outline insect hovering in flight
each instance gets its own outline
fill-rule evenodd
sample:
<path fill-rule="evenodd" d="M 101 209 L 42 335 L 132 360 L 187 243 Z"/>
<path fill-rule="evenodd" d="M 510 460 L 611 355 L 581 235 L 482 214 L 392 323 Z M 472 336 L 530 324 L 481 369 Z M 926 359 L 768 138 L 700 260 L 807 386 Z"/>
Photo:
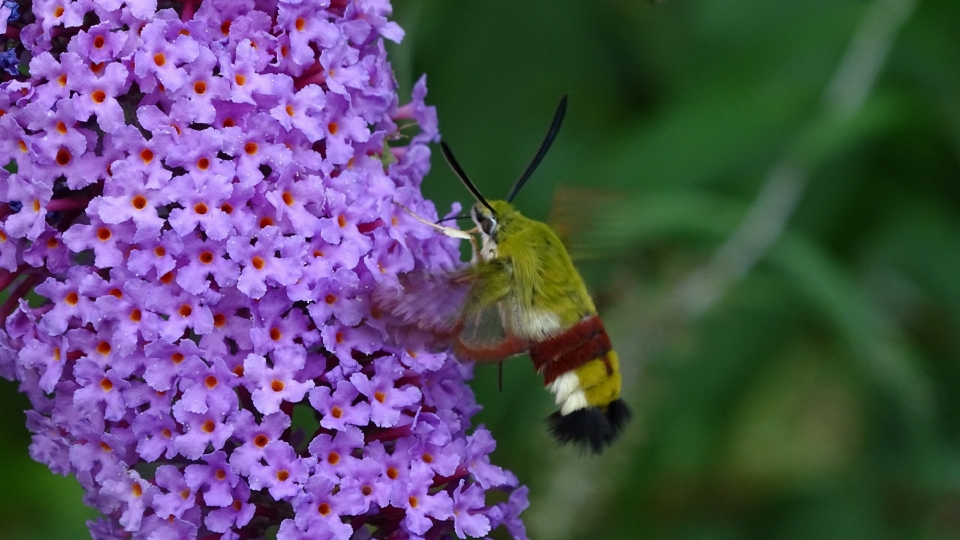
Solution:
<path fill-rule="evenodd" d="M 620 398 L 621 378 L 618 359 L 582 279 L 557 235 L 545 223 L 524 217 L 510 204 L 544 157 L 561 127 L 568 99 L 564 96 L 557 107 L 550 127 L 534 158 L 504 200 L 486 200 L 462 169 L 445 143 L 441 142 L 441 150 L 450 167 L 477 200 L 469 214 L 477 227 L 469 231 L 448 228 L 414 217 L 450 236 L 472 241 L 473 259 L 470 267 L 440 276 L 415 273 L 400 275 L 400 286 L 375 292 L 374 301 L 403 320 L 450 340 L 459 357 L 481 362 L 498 361 L 527 351 L 548 390 L 554 394 L 559 410 L 547 418 L 550 431 L 561 444 L 572 443 L 599 453 L 612 442 L 630 417 L 630 410 Z"/>

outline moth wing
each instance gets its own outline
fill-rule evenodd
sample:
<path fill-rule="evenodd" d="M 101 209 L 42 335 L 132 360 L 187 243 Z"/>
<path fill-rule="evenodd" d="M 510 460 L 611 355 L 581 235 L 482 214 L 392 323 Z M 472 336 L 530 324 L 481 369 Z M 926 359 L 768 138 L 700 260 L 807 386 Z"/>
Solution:
<path fill-rule="evenodd" d="M 469 303 L 464 310 L 461 321 L 461 325 L 454 341 L 454 348 L 458 355 L 467 358 L 481 362 L 500 361 L 506 358 L 523 352 L 529 349 L 532 344 L 515 336 L 508 325 L 504 323 L 503 306 L 511 306 L 511 300 L 508 296 L 500 302 L 481 306 L 474 303 Z"/>
<path fill-rule="evenodd" d="M 468 269 L 445 273 L 413 272 L 399 275 L 398 283 L 391 285 L 381 284 L 373 291 L 373 302 L 378 308 L 399 318 L 406 324 L 410 324 L 432 333 L 449 338 L 455 333 L 472 287 L 472 280 Z"/>
<path fill-rule="evenodd" d="M 607 237 L 595 234 L 598 220 L 624 199 L 624 193 L 601 191 L 596 189 L 567 186 L 558 186 L 555 191 L 547 223 L 561 240 L 573 260 L 578 261 L 602 258 L 613 252 L 606 245 Z"/>
<path fill-rule="evenodd" d="M 399 276 L 399 284 L 380 286 L 374 292 L 373 301 L 381 310 L 391 313 L 407 324 L 411 324 L 447 340 L 452 340 L 454 348 L 459 356 L 478 361 L 498 361 L 527 350 L 532 344 L 517 339 L 505 324 L 499 305 L 510 303 L 508 297 L 499 302 L 480 302 L 484 282 L 469 268 L 461 270 L 444 273 L 412 272 Z"/>

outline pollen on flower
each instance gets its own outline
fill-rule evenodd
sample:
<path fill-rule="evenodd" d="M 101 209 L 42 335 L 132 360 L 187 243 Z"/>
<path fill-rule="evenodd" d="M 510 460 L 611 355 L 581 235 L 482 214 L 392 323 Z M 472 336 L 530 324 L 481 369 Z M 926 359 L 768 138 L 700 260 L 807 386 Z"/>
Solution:
<path fill-rule="evenodd" d="M 206 433 L 211 433 L 215 431 L 216 427 L 216 423 L 210 419 L 206 419 L 201 426 L 202 431 Z"/>
<path fill-rule="evenodd" d="M 65 8 L 62 6 L 58 6 L 54 9 L 53 14 L 54 18 L 59 18 L 63 16 L 65 12 Z"/>
<path fill-rule="evenodd" d="M 170 271 L 160 277 L 160 282 L 164 284 L 170 284 L 173 280 L 175 276 L 175 275 L 174 271 Z"/>
<path fill-rule="evenodd" d="M 218 379 L 213 375 L 209 375 L 204 379 L 204 383 L 207 388 L 212 389 L 216 387 L 218 383 Z"/>
<path fill-rule="evenodd" d="M 105 43 L 105 39 L 103 36 L 99 35 L 94 38 L 94 39 L 92 43 L 93 47 L 97 49 L 101 49 L 104 47 Z"/>
<path fill-rule="evenodd" d="M 158 258 L 162 258 L 166 255 L 166 251 L 164 247 L 162 245 L 160 246 L 156 246 L 153 251 L 155 256 Z"/>
<path fill-rule="evenodd" d="M 151 163 L 154 157 L 154 152 L 147 148 L 143 148 L 140 153 L 139 156 L 141 160 L 145 165 Z"/>
<path fill-rule="evenodd" d="M 215 478 L 220 481 L 226 479 L 227 474 L 225 470 L 223 469 L 218 469 L 215 473 Z"/>
<path fill-rule="evenodd" d="M 178 314 L 182 317 L 186 318 L 192 316 L 193 309 L 191 305 L 187 304 L 182 304 L 178 310 Z"/>
<path fill-rule="evenodd" d="M 411 496 L 409 497 L 408 498 L 408 502 L 411 508 L 415 509 L 419 506 L 419 501 L 417 497 L 415 496 Z"/>
<path fill-rule="evenodd" d="M 282 198 L 284 202 L 287 206 L 291 206 L 293 205 L 295 201 L 293 195 L 288 191 L 284 191 L 282 195 Z"/>
<path fill-rule="evenodd" d="M 257 154 L 258 150 L 258 143 L 251 141 L 244 144 L 244 149 L 245 153 L 252 156 Z"/>
<path fill-rule="evenodd" d="M 58 362 L 61 360 L 61 350 L 59 347 L 55 347 L 53 351 L 53 353 L 52 357 L 53 361 Z"/>
<path fill-rule="evenodd" d="M 205 264 L 209 264 L 213 262 L 215 257 L 212 252 L 208 251 L 204 251 L 199 255 L 198 259 L 201 263 Z M 224 315 L 219 314 L 221 318 Z"/>
<path fill-rule="evenodd" d="M 193 86 L 194 92 L 199 95 L 205 94 L 207 90 L 207 86 L 205 81 L 200 80 L 195 82 Z"/>
<path fill-rule="evenodd" d="M 170 429 L 166 427 L 163 427 L 160 432 L 161 436 L 167 439 L 171 439 L 173 434 L 172 433 Z"/>
<path fill-rule="evenodd" d="M 372 486 L 367 485 L 363 485 L 361 489 L 361 493 L 365 496 L 369 496 L 373 493 L 373 489 Z"/>
<path fill-rule="evenodd" d="M 26 153 L 28 150 L 27 142 L 21 139 L 18 142 L 18 148 L 22 153 Z"/>
<path fill-rule="evenodd" d="M 323 516 L 327 516 L 331 513 L 331 509 L 329 504 L 325 502 L 318 505 L 318 513 Z"/>
<path fill-rule="evenodd" d="M 219 328 L 225 327 L 226 322 L 226 318 L 225 314 L 221 313 L 216 313 L 213 317 L 213 321 L 214 327 Z"/>
<path fill-rule="evenodd" d="M 136 195 L 131 199 L 131 203 L 134 208 L 138 210 L 142 210 L 146 207 L 148 202 L 146 198 L 142 195 Z"/>
<path fill-rule="evenodd" d="M 194 204 L 194 212 L 199 215 L 205 215 L 208 211 L 209 210 L 206 204 L 202 202 L 201 202 Z"/>
<path fill-rule="evenodd" d="M 142 317 L 142 314 L 140 309 L 135 308 L 133 309 L 132 309 L 129 315 L 129 319 L 134 322 L 140 322 Z"/>
<path fill-rule="evenodd" d="M 154 64 L 159 67 L 163 67 L 166 63 L 166 59 L 164 54 L 162 53 L 156 53 L 153 57 Z"/>
<path fill-rule="evenodd" d="M 277 380 L 276 379 L 271 382 L 270 387 L 274 392 L 279 392 L 283 391 L 285 387 L 285 383 L 283 381 Z"/>
<path fill-rule="evenodd" d="M 269 443 L 270 439 L 266 435 L 262 434 L 258 434 L 254 439 L 254 445 L 259 448 L 263 448 Z"/>
<path fill-rule="evenodd" d="M 91 98 L 94 103 L 98 104 L 102 104 L 106 99 L 107 95 L 103 90 L 98 89 L 91 93 Z"/>
<path fill-rule="evenodd" d="M 240 74 L 236 74 L 234 78 L 234 80 L 238 86 L 244 86 L 246 82 L 246 78 L 244 75 Z"/>
<path fill-rule="evenodd" d="M 181 490 L 180 495 L 182 500 L 187 500 L 189 497 L 191 493 L 190 489 L 185 489 Z"/>
<path fill-rule="evenodd" d="M 396 480 L 399 476 L 399 472 L 395 467 L 391 466 L 389 468 L 388 466 L 386 473 L 388 478 L 392 480 Z"/>
<path fill-rule="evenodd" d="M 113 288 L 107 293 L 111 296 L 118 299 L 122 299 L 123 295 L 122 291 L 117 288 Z"/>
<path fill-rule="evenodd" d="M 275 341 L 279 341 L 282 339 L 283 335 L 280 329 L 276 327 L 272 327 L 270 330 L 270 336 L 271 340 Z"/>
<path fill-rule="evenodd" d="M 434 461 L 434 457 L 429 453 L 425 453 L 422 455 L 422 459 L 425 463 L 429 464 L 433 462 Z"/>
<path fill-rule="evenodd" d="M 278 481 L 283 482 L 287 480 L 290 476 L 289 470 L 283 469 L 278 471 L 277 470 L 276 477 Z"/>
<path fill-rule="evenodd" d="M 56 130 L 59 134 L 64 135 L 68 132 L 67 127 L 63 121 L 58 121 L 55 127 Z"/>
<path fill-rule="evenodd" d="M 230 27 L 231 29 L 232 21 L 230 20 L 225 20 L 220 26 L 220 30 L 223 35 L 225 36 L 229 35 Z"/>
<path fill-rule="evenodd" d="M 338 124 L 335 122 L 330 122 L 327 127 L 330 134 L 332 135 L 336 135 L 338 128 Z"/>
<path fill-rule="evenodd" d="M 275 224 L 273 219 L 268 216 L 264 216 L 266 217 L 261 218 L 258 224 L 261 229 Z"/>
<path fill-rule="evenodd" d="M 331 464 L 332 465 L 337 465 L 340 461 L 340 456 L 338 452 L 334 451 L 328 454 L 327 458 L 327 462 Z"/>
<path fill-rule="evenodd" d="M 340 214 L 337 219 L 338 225 L 342 228 L 343 228 L 347 225 L 347 221 L 344 215 Z"/>
<path fill-rule="evenodd" d="M 329 305 L 330 305 L 334 304 L 337 300 L 337 296 L 331 293 L 330 293 L 325 296 L 325 297 L 324 301 Z"/>
<path fill-rule="evenodd" d="M 288 115 L 288 116 L 292 117 L 295 115 L 295 111 L 292 105 L 288 104 L 287 106 L 286 104 L 285 110 Z"/>
<path fill-rule="evenodd" d="M 112 237 L 112 233 L 110 229 L 106 227 L 100 227 L 97 231 L 97 237 L 101 242 L 105 242 Z"/>
<path fill-rule="evenodd" d="M 65 297 L 64 300 L 67 304 L 72 306 L 77 304 L 79 301 L 79 297 L 76 291 L 69 291 Z"/>
<path fill-rule="evenodd" d="M 108 392 L 112 390 L 114 386 L 113 382 L 111 381 L 107 378 L 103 378 L 100 382 L 100 386 L 101 388 L 104 392 Z"/>
<path fill-rule="evenodd" d="M 97 352 L 104 356 L 109 354 L 112 349 L 111 344 L 106 341 L 100 341 L 97 346 Z"/>
<path fill-rule="evenodd" d="M 205 157 L 203 157 L 197 160 L 197 168 L 200 170 L 207 170 L 210 166 L 210 162 L 209 158 Z"/>
<path fill-rule="evenodd" d="M 66 87 L 67 81 L 67 75 L 64 73 L 58 76 L 56 80 L 59 86 L 62 87 Z"/>
<path fill-rule="evenodd" d="M 171 360 L 174 364 L 178 364 L 182 363 L 185 359 L 185 355 L 179 352 L 175 352 L 171 354 Z"/>
<path fill-rule="evenodd" d="M 331 410 L 331 416 L 332 416 L 337 419 L 341 418 L 343 414 L 343 410 L 342 408 L 338 406 L 334 406 Z"/>
<path fill-rule="evenodd" d="M 228 203 L 224 203 L 220 206 L 220 210 L 229 215 L 233 212 L 233 206 Z"/>
<path fill-rule="evenodd" d="M 258 270 L 262 270 L 265 265 L 265 260 L 259 256 L 255 256 L 251 258 L 251 263 L 254 268 Z"/>
<path fill-rule="evenodd" d="M 380 391 L 376 391 L 378 392 L 375 392 L 374 396 L 377 402 L 384 403 L 386 396 L 385 392 Z"/>

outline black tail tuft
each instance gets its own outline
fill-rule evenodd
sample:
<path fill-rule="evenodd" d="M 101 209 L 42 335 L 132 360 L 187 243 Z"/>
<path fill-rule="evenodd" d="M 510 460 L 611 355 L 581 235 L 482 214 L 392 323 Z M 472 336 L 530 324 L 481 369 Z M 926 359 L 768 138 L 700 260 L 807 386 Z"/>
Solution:
<path fill-rule="evenodd" d="M 577 410 L 567 415 L 561 415 L 559 411 L 552 414 L 547 419 L 550 432 L 561 445 L 572 443 L 585 452 L 588 448 L 595 454 L 599 454 L 618 437 L 623 427 L 631 416 L 631 411 L 622 400 L 618 399 L 608 404 L 605 408 L 591 407 Z"/>

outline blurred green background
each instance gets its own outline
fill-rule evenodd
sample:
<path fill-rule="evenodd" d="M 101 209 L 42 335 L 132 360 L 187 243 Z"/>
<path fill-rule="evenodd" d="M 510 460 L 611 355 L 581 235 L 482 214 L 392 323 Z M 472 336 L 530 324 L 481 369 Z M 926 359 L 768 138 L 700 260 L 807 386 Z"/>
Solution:
<path fill-rule="evenodd" d="M 474 387 L 485 410 L 475 419 L 490 428 L 500 444 L 493 457 L 530 487 L 531 506 L 523 516 L 533 539 L 960 539 L 960 3 L 955 0 L 725 0 L 494 2 L 484 1 L 394 0 L 396 18 L 408 33 L 404 42 L 389 49 L 404 94 L 421 73 L 428 74 L 429 102 L 438 108 L 441 132 L 479 188 L 492 199 L 504 195 L 537 149 L 560 95 L 570 94 L 567 121 L 552 151 L 515 203 L 529 216 L 559 223 L 576 255 L 623 362 L 625 398 L 636 414 L 623 439 L 600 458 L 554 446 L 541 423 L 553 404 L 526 359 L 505 363 L 503 392 L 496 389 L 496 368 L 479 367 Z M 73 481 L 56 477 L 28 459 L 22 412 L 26 402 L 0 380 L 4 444 L 0 445 L 0 538 L 87 538 L 80 494 Z M 423 188 L 444 213 L 452 201 L 470 199 L 437 155 Z"/>

